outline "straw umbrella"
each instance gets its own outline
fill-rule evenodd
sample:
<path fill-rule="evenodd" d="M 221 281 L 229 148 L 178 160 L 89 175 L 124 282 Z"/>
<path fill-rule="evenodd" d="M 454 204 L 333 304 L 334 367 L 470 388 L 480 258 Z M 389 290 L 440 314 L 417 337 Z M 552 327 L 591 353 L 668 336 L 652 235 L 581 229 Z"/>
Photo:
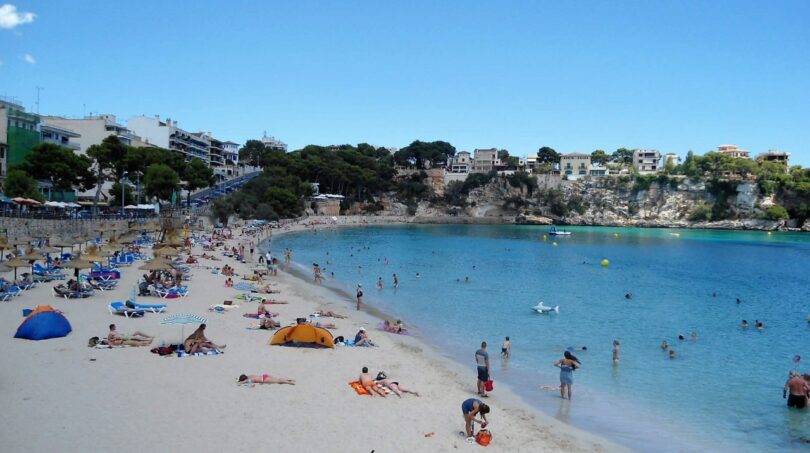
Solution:
<path fill-rule="evenodd" d="M 155 271 L 164 271 L 173 270 L 172 264 L 168 260 L 157 258 L 147 262 L 139 267 L 140 270 Z"/>
<path fill-rule="evenodd" d="M 88 258 L 94 258 L 83 255 L 81 255 L 75 259 L 74 259 L 63 265 L 63 267 L 68 268 L 74 268 L 74 276 L 78 278 L 79 273 L 81 269 L 87 269 L 92 268 L 95 264 Z"/>
<path fill-rule="evenodd" d="M 7 266 L 14 268 L 14 280 L 18 279 L 17 278 L 17 268 L 26 267 L 31 267 L 33 263 L 22 259 L 18 257 L 14 258 L 3 263 Z"/>
<path fill-rule="evenodd" d="M 0 264 L 0 273 L 4 273 L 12 271 L 14 268 L 13 269 L 10 265 L 9 267 L 5 262 L 1 263 Z"/>
<path fill-rule="evenodd" d="M 156 249 L 153 250 L 153 254 L 156 256 L 179 256 L 180 254 L 177 250 L 173 248 L 168 246 L 164 246 L 164 247 Z"/>

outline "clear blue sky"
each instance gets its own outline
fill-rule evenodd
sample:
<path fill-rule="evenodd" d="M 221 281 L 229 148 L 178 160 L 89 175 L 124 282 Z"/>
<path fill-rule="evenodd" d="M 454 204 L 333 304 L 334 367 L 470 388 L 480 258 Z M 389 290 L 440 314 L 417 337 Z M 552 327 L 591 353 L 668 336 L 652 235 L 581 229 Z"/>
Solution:
<path fill-rule="evenodd" d="M 86 112 L 114 113 L 123 119 L 140 114 L 170 116 L 186 129 L 211 131 L 219 138 L 242 142 L 268 131 L 296 149 L 308 144 L 368 143 L 403 147 L 413 140 L 447 140 L 460 149 L 499 147 L 523 156 L 546 144 L 562 152 L 644 147 L 685 154 L 689 148 L 701 153 L 730 142 L 756 153 L 774 148 L 792 152 L 794 162 L 810 167 L 810 1 L 596 1 L 424 1 L 245 2 L 241 1 L 11 1 L 18 11 L 37 14 L 33 21 L 0 30 L 0 95 L 15 96 L 33 110 L 37 86 L 42 86 L 40 113 L 79 116 Z"/>

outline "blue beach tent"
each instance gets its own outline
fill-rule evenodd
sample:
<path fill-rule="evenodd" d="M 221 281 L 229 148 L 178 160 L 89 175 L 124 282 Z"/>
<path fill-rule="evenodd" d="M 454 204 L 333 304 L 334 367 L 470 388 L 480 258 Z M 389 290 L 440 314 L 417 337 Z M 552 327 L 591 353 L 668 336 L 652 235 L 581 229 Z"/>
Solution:
<path fill-rule="evenodd" d="M 71 326 L 67 319 L 60 313 L 56 311 L 50 306 L 39 306 L 27 315 L 25 319 L 16 331 L 15 338 L 20 338 L 32 340 L 40 340 L 67 336 L 72 330 Z"/>

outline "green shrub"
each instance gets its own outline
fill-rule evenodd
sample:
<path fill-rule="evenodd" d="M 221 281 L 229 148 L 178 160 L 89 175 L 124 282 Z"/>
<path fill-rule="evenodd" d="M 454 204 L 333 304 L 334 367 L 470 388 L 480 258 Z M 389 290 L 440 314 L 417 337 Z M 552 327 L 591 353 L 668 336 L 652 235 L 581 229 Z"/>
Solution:
<path fill-rule="evenodd" d="M 790 219 L 787 210 L 783 207 L 779 205 L 774 205 L 767 208 L 764 213 L 764 218 L 770 220 L 785 220 Z"/>
<path fill-rule="evenodd" d="M 707 221 L 712 220 L 713 204 L 701 203 L 696 206 L 690 213 L 688 216 L 688 221 Z"/>

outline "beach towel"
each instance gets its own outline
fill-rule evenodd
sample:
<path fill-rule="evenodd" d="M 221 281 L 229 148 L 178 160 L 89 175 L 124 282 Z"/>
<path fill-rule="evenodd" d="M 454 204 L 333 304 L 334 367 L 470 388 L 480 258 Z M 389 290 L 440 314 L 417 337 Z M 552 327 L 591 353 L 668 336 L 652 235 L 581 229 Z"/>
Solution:
<path fill-rule="evenodd" d="M 358 381 L 354 381 L 349 383 L 350 386 L 356 391 L 358 395 L 370 395 L 370 392 Z"/>

